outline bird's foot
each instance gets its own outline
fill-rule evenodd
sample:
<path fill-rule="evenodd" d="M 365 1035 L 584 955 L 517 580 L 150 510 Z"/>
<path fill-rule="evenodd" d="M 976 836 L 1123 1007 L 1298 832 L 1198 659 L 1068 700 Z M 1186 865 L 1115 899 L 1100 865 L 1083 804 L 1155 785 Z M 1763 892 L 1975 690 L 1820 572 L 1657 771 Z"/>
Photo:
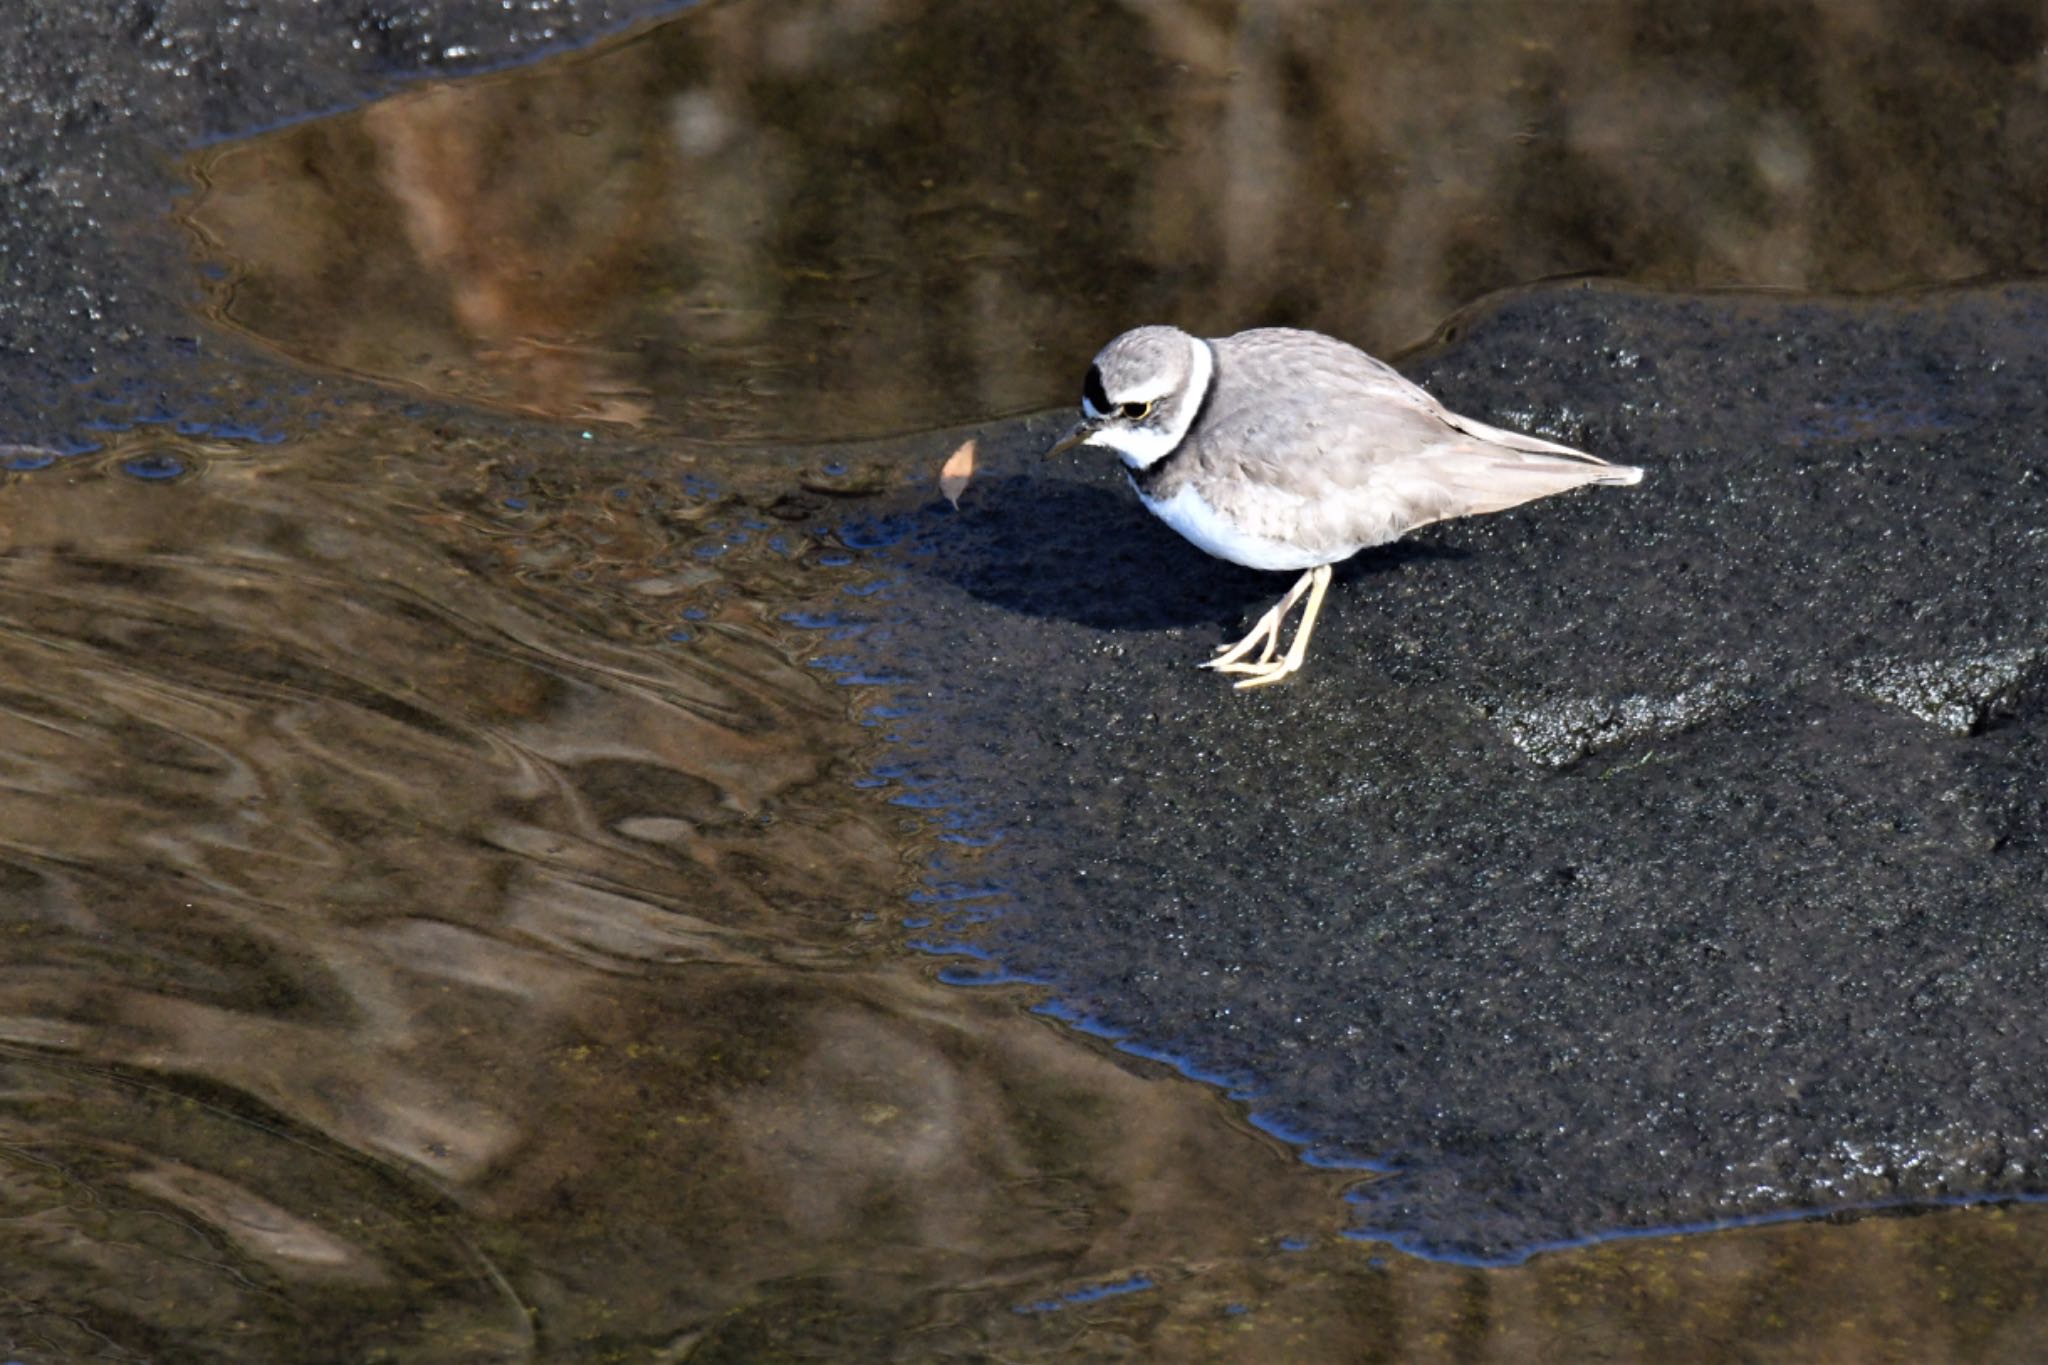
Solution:
<path fill-rule="evenodd" d="M 1236 643 L 1217 647 L 1217 657 L 1198 665 L 1224 672 L 1258 672 L 1270 666 L 1278 653 L 1279 638 L 1285 615 L 1293 607 L 1295 598 L 1291 595 L 1262 616 L 1250 631 Z M 1246 655 L 1263 645 L 1256 659 L 1245 663 Z"/>
<path fill-rule="evenodd" d="M 1300 669 L 1333 570 L 1326 564 L 1309 570 L 1277 605 L 1264 615 L 1244 638 L 1201 666 L 1221 671 L 1249 675 L 1233 684 L 1239 690 L 1275 683 Z M 1284 657 L 1276 658 L 1281 630 L 1288 613 L 1306 593 L 1307 602 L 1292 641 Z M 1246 660 L 1246 656 L 1261 645 L 1257 659 Z"/>
<path fill-rule="evenodd" d="M 1251 675 L 1240 679 L 1233 684 L 1235 689 L 1242 690 L 1265 686 L 1279 681 L 1298 671 L 1301 666 L 1300 661 L 1290 656 L 1269 661 L 1258 667 L 1240 664 L 1233 670 Z"/>

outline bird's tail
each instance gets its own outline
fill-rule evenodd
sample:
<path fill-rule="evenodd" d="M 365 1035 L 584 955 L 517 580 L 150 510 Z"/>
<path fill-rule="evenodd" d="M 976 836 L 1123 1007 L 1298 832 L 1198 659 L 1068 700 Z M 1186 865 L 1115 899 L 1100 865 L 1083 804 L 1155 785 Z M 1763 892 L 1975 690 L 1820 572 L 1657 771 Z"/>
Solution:
<path fill-rule="evenodd" d="M 1538 437 L 1498 428 L 1445 410 L 1444 417 L 1454 427 L 1481 442 L 1449 457 L 1443 471 L 1471 503 L 1463 514 L 1484 514 L 1588 484 L 1633 485 L 1641 482 L 1645 472 L 1639 467 L 1612 464 L 1578 449 Z"/>
<path fill-rule="evenodd" d="M 1611 464 L 1561 446 L 1559 454 L 1474 443 L 1439 452 L 1427 465 L 1427 479 L 1435 485 L 1435 496 L 1416 500 L 1435 514 L 1429 520 L 1496 512 L 1585 485 L 1633 485 L 1641 482 L 1645 472 L 1639 467 Z"/>

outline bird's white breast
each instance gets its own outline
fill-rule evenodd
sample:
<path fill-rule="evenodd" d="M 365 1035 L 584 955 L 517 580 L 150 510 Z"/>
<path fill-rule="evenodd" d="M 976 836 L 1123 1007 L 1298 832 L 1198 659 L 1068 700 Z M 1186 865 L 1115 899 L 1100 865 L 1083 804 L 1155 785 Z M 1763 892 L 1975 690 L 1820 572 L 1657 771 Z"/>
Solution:
<path fill-rule="evenodd" d="M 1251 568 L 1265 570 L 1303 570 L 1344 556 L 1303 549 L 1287 542 L 1251 532 L 1205 500 L 1194 485 L 1188 482 L 1169 498 L 1153 499 L 1139 489 L 1140 498 L 1149 510 L 1194 545 L 1213 556 Z M 1356 548 L 1347 546 L 1345 554 Z"/>

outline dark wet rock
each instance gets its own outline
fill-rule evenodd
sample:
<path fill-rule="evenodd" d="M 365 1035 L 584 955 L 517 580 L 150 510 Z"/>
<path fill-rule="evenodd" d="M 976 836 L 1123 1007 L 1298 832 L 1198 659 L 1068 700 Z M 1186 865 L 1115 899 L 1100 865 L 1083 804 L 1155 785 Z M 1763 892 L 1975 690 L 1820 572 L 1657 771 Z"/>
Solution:
<path fill-rule="evenodd" d="M 2021 648 L 1926 662 L 1890 659 L 1874 660 L 1849 674 L 1850 685 L 1866 695 L 1897 706 L 1917 718 L 1958 736 L 1977 733 L 1996 719 L 2015 713 L 2030 693 L 2037 693 L 2048 678 L 2048 650 Z"/>
<path fill-rule="evenodd" d="M 1212 563 L 1151 522 L 1099 463 L 1037 465 L 1022 435 L 954 515 L 930 506 L 899 546 L 894 667 L 945 682 L 915 732 L 924 775 L 948 782 L 1008 837 L 950 870 L 1007 886 L 1012 904 L 985 938 L 1012 968 L 1051 977 L 1069 1007 L 1258 1093 L 1253 1107 L 1314 1141 L 1394 1168 L 1359 1191 L 1358 1225 L 1434 1251 L 1494 1258 L 1604 1231 L 1878 1201 L 2047 1191 L 2048 1062 L 2038 1028 L 2048 973 L 2039 888 L 2047 883 L 2048 476 L 2040 449 L 2048 292 L 2013 288 L 1855 304 L 1557 288 L 1517 296 L 1468 320 L 1457 343 L 1405 366 L 1457 410 L 1533 426 L 1650 471 L 1640 489 L 1594 491 L 1419 534 L 1409 546 L 1363 554 L 1339 578 L 1300 680 L 1247 695 L 1192 667 L 1286 585 Z"/>

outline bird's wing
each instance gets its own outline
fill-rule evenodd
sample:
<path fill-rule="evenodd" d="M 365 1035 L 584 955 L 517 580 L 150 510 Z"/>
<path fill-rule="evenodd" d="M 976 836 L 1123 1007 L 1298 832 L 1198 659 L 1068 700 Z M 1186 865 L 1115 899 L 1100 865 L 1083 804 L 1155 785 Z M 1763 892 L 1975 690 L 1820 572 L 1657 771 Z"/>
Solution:
<path fill-rule="evenodd" d="M 1248 477 L 1329 480 L 1340 486 L 1369 477 L 1373 467 L 1389 459 L 1463 438 L 1443 419 L 1434 400 L 1387 365 L 1346 344 L 1313 332 L 1273 328 L 1248 331 L 1210 342 L 1215 362 L 1211 391 L 1196 424 L 1205 457 L 1233 463 Z"/>
<path fill-rule="evenodd" d="M 1215 341 L 1216 390 L 1201 420 L 1204 453 L 1233 461 L 1242 475 L 1286 485 L 1311 500 L 1370 497 L 1375 522 L 1384 522 L 1390 535 L 1447 518 L 1493 512 L 1588 483 L 1636 483 L 1641 470 L 1615 465 L 1558 443 L 1501 429 L 1455 414 L 1386 364 L 1342 342 L 1310 332 L 1264 328 Z"/>

